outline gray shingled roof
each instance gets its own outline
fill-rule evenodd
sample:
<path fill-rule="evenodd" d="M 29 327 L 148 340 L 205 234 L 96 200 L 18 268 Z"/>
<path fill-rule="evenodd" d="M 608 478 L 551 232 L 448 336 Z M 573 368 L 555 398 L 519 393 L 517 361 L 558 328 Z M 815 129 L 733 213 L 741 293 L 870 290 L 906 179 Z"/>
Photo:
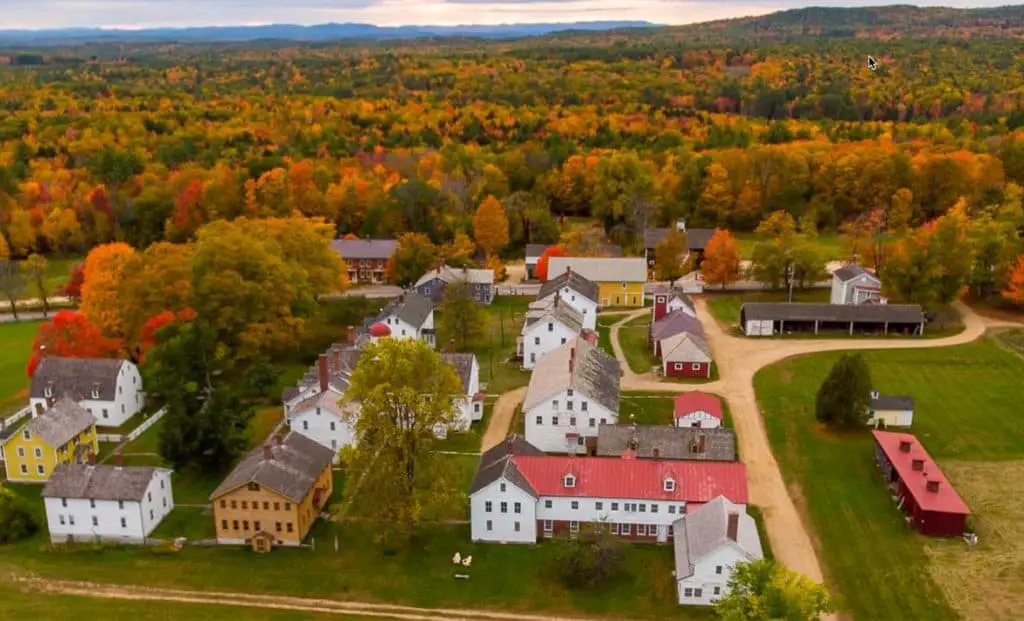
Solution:
<path fill-rule="evenodd" d="M 874 276 L 862 267 L 855 264 L 849 264 L 837 269 L 833 274 L 841 280 L 844 281 L 848 281 L 863 274 L 868 274 Z"/>
<path fill-rule="evenodd" d="M 538 301 L 544 299 L 552 295 L 556 292 L 567 286 L 577 293 L 596 303 L 599 301 L 599 289 L 596 283 L 575 272 L 569 272 L 563 272 L 551 278 L 542 285 L 537 297 Z"/>
<path fill-rule="evenodd" d="M 481 456 L 477 471 L 471 484 L 469 494 L 471 495 L 504 476 L 521 489 L 530 492 L 535 498 L 537 494 L 530 483 L 521 475 L 510 458 L 516 455 L 544 455 L 543 451 L 535 447 L 518 434 L 514 434 L 507 437 L 505 441 L 484 452 Z"/>
<path fill-rule="evenodd" d="M 655 288 L 654 295 L 666 295 L 672 298 L 678 299 L 687 307 L 692 311 L 695 311 L 695 306 L 689 295 L 685 293 L 681 287 L 671 287 L 662 285 Z"/>
<path fill-rule="evenodd" d="M 763 555 L 755 521 L 752 517 L 730 503 L 721 495 L 673 523 L 675 560 L 676 568 L 675 577 L 677 581 L 692 576 L 698 561 L 723 545 L 730 544 L 728 533 L 728 517 L 730 512 L 737 512 L 739 520 L 735 544 L 749 561 L 761 559 Z"/>
<path fill-rule="evenodd" d="M 339 239 L 331 242 L 331 246 L 344 260 L 357 260 L 361 259 L 372 260 L 386 260 L 393 255 L 398 245 L 398 241 L 391 239 Z"/>
<path fill-rule="evenodd" d="M 32 377 L 31 398 L 47 398 L 46 389 L 50 388 L 53 397 L 68 396 L 76 401 L 89 400 L 111 401 L 115 399 L 117 377 L 125 361 L 119 360 L 83 358 L 44 357 Z M 98 390 L 98 397 L 92 398 L 93 389 Z"/>
<path fill-rule="evenodd" d="M 682 309 L 677 309 L 654 322 L 651 327 L 651 339 L 656 342 L 674 335 L 682 333 L 689 333 L 703 338 L 705 334 L 702 324 L 699 320 L 689 315 Z"/>
<path fill-rule="evenodd" d="M 604 352 L 594 344 L 580 338 L 576 338 L 550 352 L 538 361 L 531 376 L 523 406 L 523 410 L 528 410 L 544 400 L 569 388 L 601 404 L 613 412 L 618 412 L 621 375 L 621 367 L 617 360 Z M 570 357 L 572 362 L 570 371 Z"/>
<path fill-rule="evenodd" d="M 473 363 L 476 358 L 475 354 L 467 353 L 441 353 L 440 356 L 443 362 L 447 363 L 454 367 L 461 380 L 463 388 L 463 392 L 467 394 L 471 383 Z"/>
<path fill-rule="evenodd" d="M 367 328 L 375 323 L 382 321 L 391 316 L 395 316 L 404 322 L 417 328 L 421 327 L 434 309 L 434 302 L 429 298 L 414 292 L 402 293 L 402 294 L 388 302 L 379 313 L 364 320 L 363 325 Z"/>
<path fill-rule="evenodd" d="M 552 246 L 551 244 L 527 244 L 525 254 L 526 258 L 539 258 L 542 253 L 548 248 Z"/>
<path fill-rule="evenodd" d="M 460 281 L 476 284 L 494 284 L 494 271 L 490 269 L 462 268 L 458 269 L 447 266 L 441 266 L 426 273 L 416 282 L 415 287 L 419 287 L 424 284 L 438 278 L 448 284 Z"/>
<path fill-rule="evenodd" d="M 154 473 L 161 469 L 150 467 L 119 467 L 111 465 L 57 464 L 42 492 L 42 497 L 57 498 L 126 501 L 141 501 L 153 478 Z"/>
<path fill-rule="evenodd" d="M 920 305 L 914 304 L 855 305 L 816 303 L 746 303 L 741 308 L 741 317 L 745 320 L 827 321 L 832 322 L 844 322 L 917 324 L 926 322 Z"/>
<path fill-rule="evenodd" d="M 335 343 L 325 352 L 328 357 L 329 383 L 343 391 L 347 389 L 350 375 L 354 370 L 362 351 L 361 347 L 355 346 L 345 343 Z M 292 398 L 302 391 L 319 384 L 319 379 L 316 362 L 306 370 L 306 372 L 298 383 L 298 389 L 287 398 Z"/>
<path fill-rule="evenodd" d="M 672 229 L 666 228 L 648 228 L 643 231 L 644 243 L 644 247 L 647 249 L 653 249 L 664 239 L 671 233 Z"/>
<path fill-rule="evenodd" d="M 715 229 L 699 228 L 692 228 L 685 231 L 687 242 L 688 250 L 695 251 L 704 250 L 708 242 L 713 235 Z M 673 229 L 667 228 L 650 228 L 644 230 L 644 241 L 646 249 L 653 249 L 666 237 L 671 233 Z"/>
<path fill-rule="evenodd" d="M 280 494 L 297 503 L 301 502 L 315 483 L 321 472 L 332 463 L 335 452 L 295 432 L 291 432 L 279 443 L 270 443 L 271 459 L 264 458 L 264 446 L 258 446 L 249 453 L 210 495 L 211 500 L 251 482 L 255 482 Z"/>
<path fill-rule="evenodd" d="M 895 410 L 902 411 L 913 411 L 914 407 L 914 398 L 907 396 L 888 396 L 880 395 L 879 397 L 871 400 L 870 409 L 877 411 L 891 411 Z"/>
<path fill-rule="evenodd" d="M 711 349 L 705 339 L 698 335 L 684 332 L 662 339 L 661 346 L 661 352 L 662 360 L 667 363 L 680 362 L 713 362 L 713 356 Z"/>
<path fill-rule="evenodd" d="M 570 306 L 567 303 L 563 302 L 559 304 L 552 304 L 542 307 L 533 307 L 527 313 L 525 321 L 525 326 L 530 326 L 547 318 L 550 318 L 561 323 L 573 332 L 578 334 L 582 330 L 583 322 L 583 314 Z"/>
<path fill-rule="evenodd" d="M 62 446 L 79 434 L 85 431 L 96 422 L 94 416 L 67 397 L 62 397 L 49 409 L 31 419 L 21 430 L 27 430 L 34 436 L 40 437 L 50 446 L 56 448 Z"/>
<path fill-rule="evenodd" d="M 645 259 L 641 257 L 621 257 L 617 258 L 599 257 L 552 257 L 549 262 L 549 273 L 564 273 L 567 267 L 594 282 L 622 282 L 645 283 L 647 279 L 647 268 Z"/>
<path fill-rule="evenodd" d="M 703 429 L 661 425 L 603 424 L 598 426 L 597 449 L 597 456 L 619 456 L 631 446 L 631 438 L 636 438 L 635 455 L 640 458 L 653 458 L 653 449 L 658 448 L 659 458 L 674 460 L 736 461 L 734 430 L 725 428 Z M 703 451 L 699 450 L 699 438 L 703 436 Z"/>

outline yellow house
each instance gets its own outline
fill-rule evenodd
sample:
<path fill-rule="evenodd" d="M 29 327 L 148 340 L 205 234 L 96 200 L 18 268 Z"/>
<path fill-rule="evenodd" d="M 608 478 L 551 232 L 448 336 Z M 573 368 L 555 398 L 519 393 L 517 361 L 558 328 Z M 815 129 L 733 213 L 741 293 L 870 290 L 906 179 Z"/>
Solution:
<path fill-rule="evenodd" d="M 211 495 L 217 540 L 220 544 L 247 544 L 259 553 L 267 551 L 274 545 L 294 546 L 300 544 L 331 497 L 333 490 L 331 466 L 336 452 L 292 431 L 283 440 L 276 436 L 268 444 L 258 447 L 248 454 Z"/>
<path fill-rule="evenodd" d="M 7 479 L 13 482 L 33 482 L 46 483 L 56 465 L 62 463 L 85 463 L 99 451 L 94 416 L 66 397 L 56 402 L 51 408 L 40 413 L 33 411 L 33 418 L 21 428 L 16 430 L 3 442 Z"/>
<path fill-rule="evenodd" d="M 549 261 L 548 274 L 560 274 L 569 269 L 598 285 L 598 303 L 600 307 L 643 307 L 645 302 L 644 287 L 647 281 L 646 259 L 639 257 L 602 258 L 584 257 L 551 257 Z"/>

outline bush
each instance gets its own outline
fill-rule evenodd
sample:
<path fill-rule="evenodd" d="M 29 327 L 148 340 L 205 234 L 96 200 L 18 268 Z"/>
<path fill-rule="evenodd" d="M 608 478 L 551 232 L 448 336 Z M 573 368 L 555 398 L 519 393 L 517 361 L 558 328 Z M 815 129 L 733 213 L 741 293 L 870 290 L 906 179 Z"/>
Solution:
<path fill-rule="evenodd" d="M 577 538 L 560 539 L 553 542 L 551 566 L 556 578 L 566 587 L 572 589 L 598 589 L 623 576 L 625 555 L 624 543 L 610 536 L 602 526 L 580 532 Z"/>
<path fill-rule="evenodd" d="M 12 543 L 29 537 L 36 533 L 39 527 L 28 501 L 7 490 L 0 488 L 0 544 Z"/>

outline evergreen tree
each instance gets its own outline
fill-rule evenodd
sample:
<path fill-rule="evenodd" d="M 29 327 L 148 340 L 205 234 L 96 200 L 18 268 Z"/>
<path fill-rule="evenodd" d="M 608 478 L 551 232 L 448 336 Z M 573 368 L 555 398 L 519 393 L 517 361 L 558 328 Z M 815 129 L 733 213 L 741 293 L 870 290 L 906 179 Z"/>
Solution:
<path fill-rule="evenodd" d="M 855 428 L 864 425 L 868 420 L 872 383 L 868 366 L 860 354 L 843 354 L 835 363 L 819 389 L 816 398 L 816 419 L 830 425 Z"/>

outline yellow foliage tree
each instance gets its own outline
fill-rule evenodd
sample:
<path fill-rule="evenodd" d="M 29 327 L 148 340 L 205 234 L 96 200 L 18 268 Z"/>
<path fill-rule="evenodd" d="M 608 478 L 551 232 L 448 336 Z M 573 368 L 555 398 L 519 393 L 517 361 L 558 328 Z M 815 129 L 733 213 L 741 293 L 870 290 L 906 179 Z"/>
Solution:
<path fill-rule="evenodd" d="M 126 268 L 136 256 L 136 251 L 126 243 L 117 242 L 96 246 L 87 256 L 83 267 L 84 281 L 82 286 L 80 312 L 107 337 L 122 339 L 125 334 L 125 319 L 120 297 L 120 287 Z"/>
<path fill-rule="evenodd" d="M 476 242 L 489 257 L 495 255 L 509 244 L 509 223 L 503 205 L 492 195 L 488 195 L 480 205 L 473 218 L 473 229 Z"/>
<path fill-rule="evenodd" d="M 721 285 L 722 290 L 729 284 L 738 280 L 740 276 L 740 256 L 737 242 L 728 230 L 716 229 L 706 246 L 703 261 L 701 265 L 701 277 L 707 283 L 713 285 Z"/>

